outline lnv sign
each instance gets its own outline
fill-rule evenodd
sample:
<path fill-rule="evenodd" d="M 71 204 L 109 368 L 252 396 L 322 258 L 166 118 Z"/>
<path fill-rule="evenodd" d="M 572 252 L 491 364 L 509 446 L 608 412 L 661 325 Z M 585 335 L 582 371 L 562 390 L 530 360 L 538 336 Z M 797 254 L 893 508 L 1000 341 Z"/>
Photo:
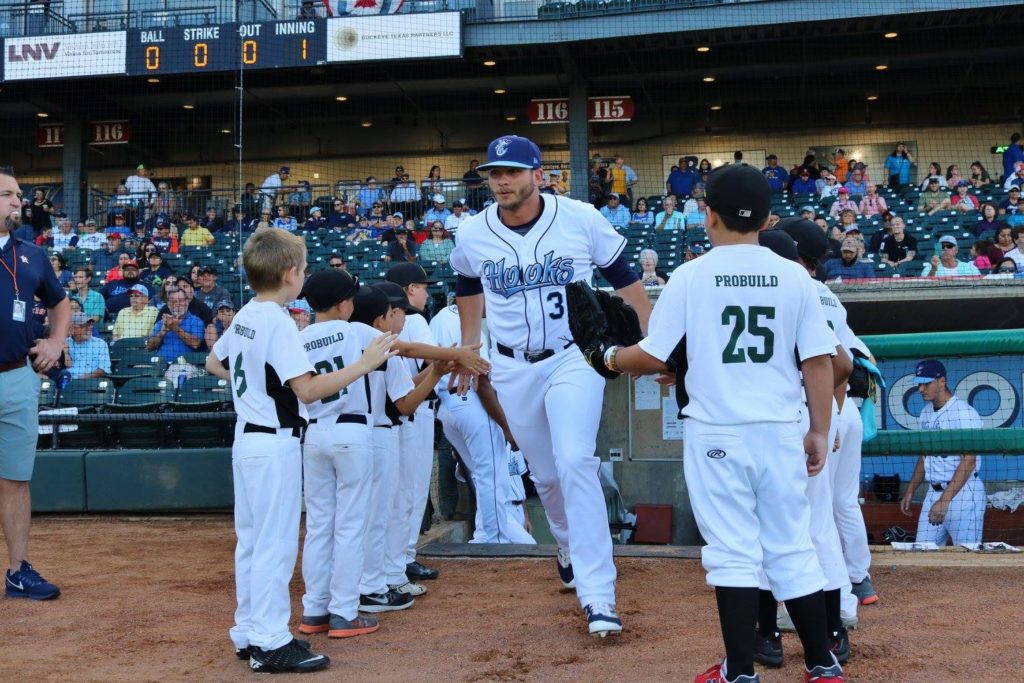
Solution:
<path fill-rule="evenodd" d="M 8 63 L 35 61 L 51 60 L 55 58 L 60 50 L 61 42 L 56 40 L 55 42 L 14 45 L 8 45 L 6 58 Z"/>

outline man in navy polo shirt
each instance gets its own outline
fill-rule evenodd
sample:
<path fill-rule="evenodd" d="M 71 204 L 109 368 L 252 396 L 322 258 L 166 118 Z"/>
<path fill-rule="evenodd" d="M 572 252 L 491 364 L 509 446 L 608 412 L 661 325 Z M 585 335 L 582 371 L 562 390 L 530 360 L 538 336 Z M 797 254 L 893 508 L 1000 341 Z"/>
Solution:
<path fill-rule="evenodd" d="M 666 190 L 667 194 L 674 194 L 678 197 L 683 198 L 690 196 L 694 185 L 699 181 L 699 177 L 685 157 L 680 157 L 678 164 L 678 168 L 670 173 L 666 180 Z"/>
<path fill-rule="evenodd" d="M 12 234 L 20 225 L 22 192 L 10 169 L 0 171 L 0 318 L 0 425 L 0 525 L 4 530 L 9 566 L 5 576 L 5 594 L 9 597 L 22 597 L 40 600 L 55 598 L 60 594 L 59 588 L 43 579 L 28 561 L 28 544 L 31 510 L 29 483 L 32 477 L 38 428 L 37 404 L 41 381 L 33 370 L 45 373 L 55 368 L 60 361 L 71 318 L 70 304 L 49 263 L 45 252 L 31 243 L 16 239 Z M 31 315 L 34 296 L 47 308 L 50 325 L 49 338 L 35 339 L 36 326 Z"/>
<path fill-rule="evenodd" d="M 780 193 L 785 189 L 786 183 L 789 179 L 789 173 L 784 169 L 778 165 L 777 155 L 773 154 L 769 154 L 766 158 L 767 165 L 762 169 L 762 173 L 768 181 L 773 193 Z"/>

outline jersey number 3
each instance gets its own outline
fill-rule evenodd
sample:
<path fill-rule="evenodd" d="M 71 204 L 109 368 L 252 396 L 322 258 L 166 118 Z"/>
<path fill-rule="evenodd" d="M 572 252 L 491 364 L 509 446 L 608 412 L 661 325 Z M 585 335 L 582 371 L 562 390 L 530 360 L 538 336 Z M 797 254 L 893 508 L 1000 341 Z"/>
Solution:
<path fill-rule="evenodd" d="M 748 359 L 754 363 L 766 363 L 772 358 L 774 351 L 774 331 L 762 324 L 762 320 L 774 320 L 776 312 L 775 307 L 765 306 L 751 306 L 746 311 L 740 306 L 731 305 L 724 308 L 721 317 L 722 325 L 732 325 L 733 329 L 728 342 L 722 353 L 722 364 L 743 363 Z M 738 346 L 739 338 L 746 329 L 751 335 L 762 339 L 762 348 L 751 346 L 744 348 Z"/>

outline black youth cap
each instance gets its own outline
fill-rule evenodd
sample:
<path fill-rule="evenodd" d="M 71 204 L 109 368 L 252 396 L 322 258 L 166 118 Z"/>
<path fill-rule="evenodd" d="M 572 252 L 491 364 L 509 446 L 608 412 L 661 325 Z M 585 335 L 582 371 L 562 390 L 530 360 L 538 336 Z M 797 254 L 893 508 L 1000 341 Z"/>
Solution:
<path fill-rule="evenodd" d="M 395 282 L 387 281 L 376 283 L 372 286 L 385 294 L 389 302 L 393 307 L 418 313 L 423 311 L 411 305 L 403 288 Z"/>
<path fill-rule="evenodd" d="M 411 284 L 417 283 L 422 284 L 429 284 L 430 281 L 424 270 L 420 265 L 413 263 L 400 263 L 389 268 L 385 275 L 385 279 L 389 282 L 396 284 L 403 288 Z M 395 232 L 399 232 L 398 227 Z"/>
<path fill-rule="evenodd" d="M 315 311 L 325 311 L 340 302 L 353 297 L 360 289 L 359 285 L 353 276 L 346 271 L 339 269 L 325 269 L 325 270 L 314 273 L 305 283 L 299 298 L 304 298 Z"/>
<path fill-rule="evenodd" d="M 796 244 L 792 238 L 785 232 L 778 230 L 767 230 L 758 233 L 759 242 L 760 246 L 768 248 L 778 255 L 786 259 L 794 261 L 798 261 L 798 253 Z"/>
<path fill-rule="evenodd" d="M 753 166 L 734 164 L 717 168 L 709 172 L 705 188 L 705 201 L 710 208 L 720 215 L 731 220 L 738 219 L 751 228 L 758 226 L 769 216 L 770 210 L 772 190 L 766 178 Z"/>
<path fill-rule="evenodd" d="M 798 254 L 808 259 L 819 261 L 828 254 L 830 247 L 827 237 L 820 227 L 812 221 L 797 217 L 788 217 L 781 220 L 776 227 L 790 236 L 796 244 Z"/>
<path fill-rule="evenodd" d="M 373 322 L 379 317 L 387 314 L 389 306 L 388 299 L 384 293 L 372 286 L 360 287 L 353 298 L 354 310 L 349 319 L 350 322 L 358 322 L 372 326 Z"/>

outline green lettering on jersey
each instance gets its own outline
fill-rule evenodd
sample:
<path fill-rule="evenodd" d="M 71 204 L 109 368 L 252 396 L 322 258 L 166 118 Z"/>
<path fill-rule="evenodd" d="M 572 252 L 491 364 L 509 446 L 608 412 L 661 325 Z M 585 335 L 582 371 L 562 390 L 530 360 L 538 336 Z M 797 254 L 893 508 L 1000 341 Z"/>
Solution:
<path fill-rule="evenodd" d="M 328 374 L 336 370 L 340 370 L 345 367 L 343 358 L 337 355 L 334 359 L 334 367 L 328 360 L 320 361 L 313 366 L 318 374 Z M 343 395 L 348 395 L 347 387 L 341 391 L 322 399 L 321 403 L 329 403 L 339 399 Z"/>
<path fill-rule="evenodd" d="M 237 356 L 234 362 L 234 370 L 233 377 L 236 381 L 236 397 L 240 399 L 247 389 L 246 375 L 243 366 L 243 359 L 241 351 Z"/>
<path fill-rule="evenodd" d="M 762 320 L 775 320 L 776 307 L 766 306 L 751 306 L 746 312 L 741 306 L 731 305 L 724 308 L 721 317 L 722 325 L 732 325 L 733 327 L 728 343 L 722 353 L 722 364 L 744 363 L 749 358 L 752 363 L 766 363 L 774 356 L 774 330 L 763 324 Z M 744 348 L 738 348 L 739 339 L 746 328 L 749 319 L 749 334 L 762 338 L 762 348 L 751 346 Z"/>

